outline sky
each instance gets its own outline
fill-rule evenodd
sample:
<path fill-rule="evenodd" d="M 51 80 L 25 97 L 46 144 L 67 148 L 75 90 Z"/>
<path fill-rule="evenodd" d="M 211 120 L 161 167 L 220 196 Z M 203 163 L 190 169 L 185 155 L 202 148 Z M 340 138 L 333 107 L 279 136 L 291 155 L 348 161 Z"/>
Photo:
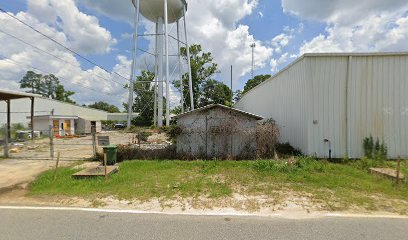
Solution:
<path fill-rule="evenodd" d="M 404 0 L 274 0 L 189 0 L 186 19 L 189 43 L 200 44 L 205 52 L 211 52 L 220 70 L 214 78 L 230 85 L 230 66 L 233 65 L 233 90 L 242 89 L 247 80 L 251 78 L 251 44 L 255 42 L 255 74 L 274 74 L 305 53 L 322 52 L 380 52 L 408 51 L 408 1 Z M 40 73 L 56 75 L 66 88 L 77 93 L 72 97 L 80 104 L 90 104 L 97 101 L 106 101 L 120 107 L 127 101 L 127 91 L 123 86 L 128 82 L 132 56 L 133 8 L 130 0 L 1 0 L 0 5 L 7 13 L 0 12 L 0 89 L 19 90 L 19 81 L 29 69 Z M 137 52 L 137 72 L 144 69 L 153 70 L 153 57 L 142 51 Z M 154 37 L 140 37 L 138 43 L 142 50 L 154 52 Z M 154 33 L 154 24 L 142 16 L 138 34 Z M 72 50 L 80 56 L 53 42 L 14 19 L 19 19 Z M 171 86 L 171 107 L 178 106 L 180 99 L 178 92 Z M 177 79 L 176 58 L 170 57 L 170 70 L 172 79 Z M 173 40 L 169 42 L 170 55 L 177 53 L 177 43 Z M 170 34 L 176 36 L 175 24 L 169 24 Z M 183 72 L 187 68 L 183 62 Z"/>

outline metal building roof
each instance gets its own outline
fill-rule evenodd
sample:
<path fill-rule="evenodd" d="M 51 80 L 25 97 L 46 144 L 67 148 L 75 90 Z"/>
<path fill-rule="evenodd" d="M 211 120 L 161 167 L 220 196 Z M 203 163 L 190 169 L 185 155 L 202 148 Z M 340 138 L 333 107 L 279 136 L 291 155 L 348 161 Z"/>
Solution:
<path fill-rule="evenodd" d="M 247 112 L 234 108 L 229 107 L 224 105 L 218 104 L 211 104 L 204 107 L 199 108 L 192 111 L 187 112 L 173 117 L 174 119 L 178 119 L 184 117 L 184 116 L 192 114 L 206 110 L 214 108 L 220 108 L 233 111 L 256 119 L 256 120 L 260 120 L 264 119 L 263 117 L 253 114 Z"/>

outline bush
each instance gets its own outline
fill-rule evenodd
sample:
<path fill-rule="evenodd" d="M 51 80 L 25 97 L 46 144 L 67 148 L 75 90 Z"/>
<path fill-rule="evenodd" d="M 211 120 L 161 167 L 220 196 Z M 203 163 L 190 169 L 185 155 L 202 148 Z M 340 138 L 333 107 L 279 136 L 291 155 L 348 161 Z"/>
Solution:
<path fill-rule="evenodd" d="M 168 127 L 164 126 L 160 128 L 160 132 L 164 132 L 170 140 L 174 143 L 175 143 L 177 138 L 182 132 L 182 128 L 176 125 L 171 125 Z"/>
<path fill-rule="evenodd" d="M 318 161 L 314 159 L 307 157 L 301 157 L 301 158 L 285 160 L 259 160 L 255 161 L 252 165 L 253 169 L 259 171 L 263 171 L 281 173 L 290 173 L 302 170 L 310 172 L 325 172 L 326 168 L 326 165 L 324 161 Z"/>
<path fill-rule="evenodd" d="M 117 154 L 117 162 L 120 162 L 128 160 L 173 160 L 177 159 L 176 148 L 172 145 L 163 148 L 157 149 L 144 149 L 137 146 L 131 145 L 118 145 Z M 103 154 L 98 152 L 98 159 L 103 161 Z"/>
<path fill-rule="evenodd" d="M 257 152 L 258 159 L 259 158 L 270 158 L 274 157 L 274 156 L 276 149 L 275 149 L 278 142 L 279 136 L 279 129 L 276 123 L 273 119 L 268 119 L 262 123 L 257 125 L 256 130 Z"/>
<path fill-rule="evenodd" d="M 363 143 L 363 148 L 365 157 L 369 159 L 374 159 L 380 161 L 387 159 L 387 158 L 388 149 L 384 142 L 383 140 L 381 143 L 377 137 L 375 143 L 373 138 L 371 135 L 368 137 L 364 138 Z"/>
<path fill-rule="evenodd" d="M 276 150 L 279 155 L 288 156 L 301 156 L 302 154 L 302 152 L 298 149 L 294 148 L 289 142 L 285 143 L 278 143 L 276 146 Z"/>

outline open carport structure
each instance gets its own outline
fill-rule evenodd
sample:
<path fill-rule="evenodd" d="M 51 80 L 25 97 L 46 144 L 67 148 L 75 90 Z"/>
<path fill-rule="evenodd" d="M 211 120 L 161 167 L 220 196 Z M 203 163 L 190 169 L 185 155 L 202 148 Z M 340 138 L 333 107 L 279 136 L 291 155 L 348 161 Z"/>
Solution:
<path fill-rule="evenodd" d="M 40 97 L 40 95 L 34 94 L 17 92 L 6 90 L 0 90 L 0 101 L 5 101 L 7 106 L 6 111 L 6 115 L 7 121 L 6 125 L 5 144 L 4 153 L 5 157 L 8 157 L 8 144 L 10 139 L 11 121 L 11 114 L 12 100 L 20 99 L 24 98 L 28 98 L 31 100 L 31 104 L 30 119 L 31 124 L 30 124 L 32 136 L 33 136 L 34 122 L 34 105 L 35 97 Z"/>

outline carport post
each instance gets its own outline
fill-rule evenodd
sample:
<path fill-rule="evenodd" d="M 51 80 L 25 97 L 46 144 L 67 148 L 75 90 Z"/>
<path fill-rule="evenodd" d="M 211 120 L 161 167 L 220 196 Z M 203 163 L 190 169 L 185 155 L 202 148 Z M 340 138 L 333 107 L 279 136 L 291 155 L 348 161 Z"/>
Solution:
<path fill-rule="evenodd" d="M 50 145 L 50 156 L 52 160 L 54 157 L 54 145 L 53 140 L 54 136 L 53 127 L 54 126 L 50 125 L 49 128 Z"/>
<path fill-rule="evenodd" d="M 11 139 L 11 100 L 6 100 L 7 106 L 7 121 L 6 130 L 7 128 L 6 134 L 6 138 L 8 138 L 7 140 Z"/>
<path fill-rule="evenodd" d="M 34 132 L 34 97 L 31 97 L 31 113 L 30 117 L 31 125 L 31 140 L 34 141 L 34 135 L 35 137 Z"/>
<path fill-rule="evenodd" d="M 9 132 L 7 128 L 7 124 L 5 124 L 5 136 L 4 151 L 4 157 L 7 158 L 9 157 L 9 148 L 8 150 L 9 141 L 8 134 Z"/>

